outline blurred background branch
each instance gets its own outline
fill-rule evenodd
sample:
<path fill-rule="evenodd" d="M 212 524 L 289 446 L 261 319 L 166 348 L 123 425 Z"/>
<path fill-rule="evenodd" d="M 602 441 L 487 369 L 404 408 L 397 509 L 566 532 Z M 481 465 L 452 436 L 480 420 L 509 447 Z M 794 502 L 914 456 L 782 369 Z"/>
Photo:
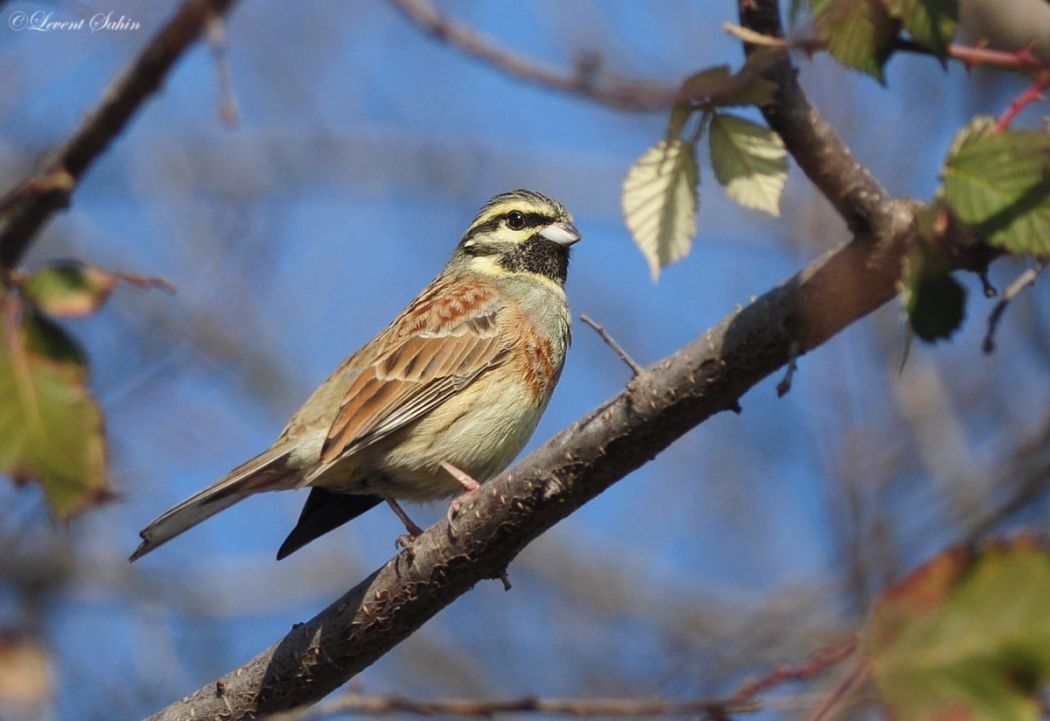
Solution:
<path fill-rule="evenodd" d="M 78 182 L 96 158 L 106 150 L 110 143 L 125 127 L 144 101 L 159 88 L 168 72 L 187 47 L 199 38 L 210 20 L 225 13 L 232 4 L 232 0 L 186 0 L 172 19 L 157 33 L 135 61 L 122 74 L 107 92 L 102 102 L 55 152 L 43 169 L 24 180 L 0 199 L 0 269 L 9 270 L 17 264 L 36 234 L 55 212 L 67 206 Z"/>
<path fill-rule="evenodd" d="M 673 85 L 613 76 L 602 72 L 602 59 L 598 54 L 580 55 L 575 72 L 570 74 L 540 62 L 512 52 L 487 38 L 468 26 L 445 17 L 429 0 L 389 0 L 408 19 L 429 35 L 518 79 L 585 98 L 623 110 L 649 112 L 669 109 L 675 103 L 676 91 Z"/>

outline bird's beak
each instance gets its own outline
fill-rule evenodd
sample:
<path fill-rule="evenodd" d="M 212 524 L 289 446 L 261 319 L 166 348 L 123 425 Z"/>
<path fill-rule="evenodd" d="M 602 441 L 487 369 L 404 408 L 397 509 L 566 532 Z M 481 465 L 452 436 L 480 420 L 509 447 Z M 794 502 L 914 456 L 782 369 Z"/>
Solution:
<path fill-rule="evenodd" d="M 569 246 L 580 240 L 581 236 L 579 232 L 573 224 L 566 220 L 555 222 L 545 227 L 538 235 L 545 239 L 563 246 Z"/>

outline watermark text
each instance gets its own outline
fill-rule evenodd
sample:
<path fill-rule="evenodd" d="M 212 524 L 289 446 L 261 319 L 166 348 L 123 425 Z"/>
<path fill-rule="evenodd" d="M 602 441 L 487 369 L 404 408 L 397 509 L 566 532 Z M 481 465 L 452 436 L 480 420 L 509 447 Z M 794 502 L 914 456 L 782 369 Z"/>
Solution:
<path fill-rule="evenodd" d="M 92 33 L 103 32 L 125 32 L 136 31 L 141 28 L 141 23 L 125 15 L 112 12 L 99 12 L 89 17 L 65 18 L 56 17 L 54 12 L 41 10 L 30 12 L 15 9 L 8 17 L 8 27 L 14 31 L 41 32 L 71 32 L 88 31 Z"/>

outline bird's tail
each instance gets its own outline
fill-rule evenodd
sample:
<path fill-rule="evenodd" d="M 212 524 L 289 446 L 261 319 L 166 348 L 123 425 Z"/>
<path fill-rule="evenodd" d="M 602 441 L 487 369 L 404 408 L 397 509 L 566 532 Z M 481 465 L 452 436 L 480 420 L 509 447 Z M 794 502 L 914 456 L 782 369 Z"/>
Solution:
<path fill-rule="evenodd" d="M 291 488 L 297 475 L 288 465 L 290 447 L 278 447 L 270 449 L 238 467 L 222 478 L 161 515 L 140 532 L 143 541 L 129 558 L 134 561 L 187 530 L 222 510 L 258 492 Z"/>

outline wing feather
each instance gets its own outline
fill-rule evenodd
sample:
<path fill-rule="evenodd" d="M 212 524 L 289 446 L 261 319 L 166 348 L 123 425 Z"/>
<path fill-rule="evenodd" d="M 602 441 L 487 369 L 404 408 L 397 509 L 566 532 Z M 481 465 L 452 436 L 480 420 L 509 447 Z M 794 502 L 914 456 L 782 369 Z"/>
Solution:
<path fill-rule="evenodd" d="M 427 298 L 425 307 L 416 306 L 407 311 L 384 339 L 391 349 L 376 358 L 356 376 L 347 390 L 321 452 L 321 463 L 328 465 L 339 458 L 369 445 L 421 418 L 483 372 L 503 361 L 508 352 L 508 342 L 499 334 L 494 304 L 495 294 L 475 290 L 466 304 L 461 296 L 450 299 Z"/>

